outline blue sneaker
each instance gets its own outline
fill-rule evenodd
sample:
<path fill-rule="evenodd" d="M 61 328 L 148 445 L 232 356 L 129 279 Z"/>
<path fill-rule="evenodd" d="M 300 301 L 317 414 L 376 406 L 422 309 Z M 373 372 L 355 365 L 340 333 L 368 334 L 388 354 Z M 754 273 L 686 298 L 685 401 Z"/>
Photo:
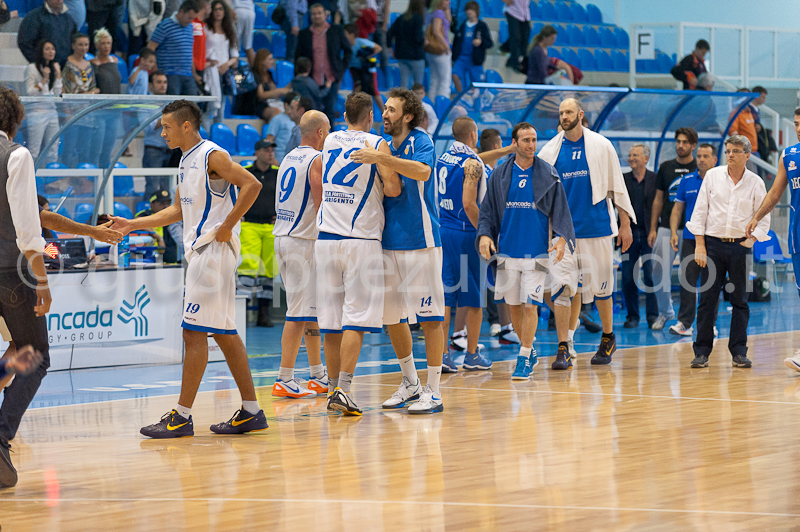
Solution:
<path fill-rule="evenodd" d="M 529 357 L 519 356 L 518 355 L 516 367 L 511 377 L 511 381 L 525 381 L 530 380 L 532 369 L 529 363 Z"/>
<path fill-rule="evenodd" d="M 458 369 L 453 361 L 450 353 L 448 353 L 443 355 L 442 369 L 442 373 L 457 373 Z"/>
<path fill-rule="evenodd" d="M 465 370 L 475 371 L 480 370 L 489 370 L 492 366 L 492 362 L 485 358 L 481 353 L 481 349 L 479 347 L 474 354 L 467 353 L 465 357 L 462 365 Z"/>
<path fill-rule="evenodd" d="M 535 349 L 532 349 L 532 351 L 529 357 L 529 365 L 531 370 L 531 374 L 533 374 L 534 370 L 534 368 L 538 366 L 539 364 L 538 357 L 537 353 Z"/>

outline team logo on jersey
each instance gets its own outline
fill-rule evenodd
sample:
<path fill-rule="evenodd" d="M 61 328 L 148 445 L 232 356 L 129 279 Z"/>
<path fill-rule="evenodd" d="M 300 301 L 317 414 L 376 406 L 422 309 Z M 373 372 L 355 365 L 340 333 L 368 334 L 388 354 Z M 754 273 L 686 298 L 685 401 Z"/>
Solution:
<path fill-rule="evenodd" d="M 793 146 L 790 150 L 790 153 L 793 154 L 797 152 L 797 149 L 794 147 Z"/>
<path fill-rule="evenodd" d="M 412 146 L 408 145 L 405 150 L 405 155 L 408 156 L 410 152 L 411 147 Z"/>
<path fill-rule="evenodd" d="M 797 169 L 797 167 L 794 160 L 790 161 L 788 168 L 789 171 L 792 171 Z"/>

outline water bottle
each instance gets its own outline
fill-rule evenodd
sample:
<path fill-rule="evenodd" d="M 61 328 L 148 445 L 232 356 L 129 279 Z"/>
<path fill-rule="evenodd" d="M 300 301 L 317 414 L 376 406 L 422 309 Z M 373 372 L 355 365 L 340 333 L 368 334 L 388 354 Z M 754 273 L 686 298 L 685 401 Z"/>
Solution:
<path fill-rule="evenodd" d="M 129 237 L 130 236 L 126 235 L 119 244 L 118 248 L 119 252 L 119 265 L 124 268 L 128 268 L 130 265 Z"/>

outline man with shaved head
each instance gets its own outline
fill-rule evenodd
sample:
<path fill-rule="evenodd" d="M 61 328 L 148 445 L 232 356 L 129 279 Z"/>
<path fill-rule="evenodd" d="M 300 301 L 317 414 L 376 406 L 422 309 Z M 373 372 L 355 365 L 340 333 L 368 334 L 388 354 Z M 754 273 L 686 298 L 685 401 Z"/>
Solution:
<path fill-rule="evenodd" d="M 631 222 L 636 223 L 636 218 L 621 171 L 618 154 L 609 140 L 581 124 L 585 115 L 579 101 L 570 98 L 563 101 L 559 108 L 559 121 L 562 131 L 543 148 L 538 156 L 555 167 L 561 178 L 568 200 L 576 237 L 577 270 L 572 278 L 581 296 L 573 299 L 568 338 L 570 349 L 565 357 L 560 349 L 552 369 L 571 369 L 574 355 L 574 332 L 577 327 L 581 309 L 581 302 L 590 303 L 594 298 L 602 322 L 603 333 L 598 351 L 591 360 L 592 365 L 609 364 L 616 345 L 613 329 L 613 311 L 614 269 L 613 264 L 614 236 L 624 254 L 632 242 Z M 618 228 L 613 206 L 618 209 L 620 224 Z"/>
<path fill-rule="evenodd" d="M 282 350 L 279 374 L 272 391 L 272 396 L 292 398 L 314 397 L 318 394 L 327 393 L 329 383 L 327 374 L 321 360 L 320 348 L 321 338 L 317 322 L 316 295 L 316 274 L 314 256 L 314 247 L 318 232 L 315 220 L 322 200 L 322 159 L 320 151 L 330 130 L 330 124 L 326 114 L 312 110 L 304 113 L 298 124 L 301 135 L 300 145 L 285 156 L 279 168 L 275 202 L 276 220 L 273 232 L 275 252 L 286 293 L 287 310 L 281 343 Z M 305 340 L 310 366 L 310 375 L 307 387 L 300 385 L 294 378 L 295 362 L 300 345 Z"/>

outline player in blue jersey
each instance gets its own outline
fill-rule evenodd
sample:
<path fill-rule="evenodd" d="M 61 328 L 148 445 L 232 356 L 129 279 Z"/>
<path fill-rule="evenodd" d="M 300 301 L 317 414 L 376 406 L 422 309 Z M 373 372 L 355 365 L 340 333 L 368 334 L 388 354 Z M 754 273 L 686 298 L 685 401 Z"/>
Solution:
<path fill-rule="evenodd" d="M 385 221 L 382 238 L 386 266 L 385 281 L 386 290 L 383 312 L 383 318 L 404 376 L 398 390 L 381 406 L 391 409 L 401 408 L 415 400 L 408 408 L 408 413 L 419 414 L 442 412 L 443 404 L 439 388 L 444 340 L 441 324 L 444 318 L 444 291 L 441 278 L 442 254 L 436 198 L 435 180 L 431 178 L 435 162 L 435 151 L 430 135 L 416 127 L 421 123 L 424 111 L 421 100 L 411 90 L 396 88 L 389 92 L 383 116 L 384 130 L 391 138 L 391 157 L 368 146 L 352 155 L 354 161 L 369 164 L 382 164 L 395 170 L 400 176 L 402 190 L 399 196 L 383 198 Z M 428 370 L 426 387 L 422 388 L 413 360 L 413 344 L 409 323 L 420 323 L 425 335 Z"/>
<path fill-rule="evenodd" d="M 584 113 L 579 101 L 569 97 L 559 105 L 559 118 L 562 131 L 541 150 L 539 157 L 554 165 L 560 176 L 569 201 L 577 242 L 576 251 L 583 303 L 590 303 L 594 298 L 602 322 L 603 332 L 600 346 L 590 363 L 595 364 L 609 364 L 616 345 L 613 329 L 613 313 L 614 267 L 613 263 L 614 235 L 624 254 L 632 242 L 631 222 L 636 220 L 620 167 L 618 154 L 609 140 L 582 125 Z M 580 318 L 581 298 L 573 298 L 569 337 L 571 341 Z M 613 206 L 618 208 L 620 223 L 618 228 Z M 557 364 L 554 369 L 565 369 L 563 365 Z"/>
<path fill-rule="evenodd" d="M 571 309 L 570 299 L 576 289 L 576 284 L 564 285 L 554 271 L 563 258 L 574 263 L 573 251 L 575 242 L 572 220 L 565 192 L 554 167 L 536 156 L 537 132 L 531 124 L 523 122 L 513 127 L 512 138 L 516 153 L 494 170 L 485 199 L 481 206 L 477 232 L 480 253 L 487 260 L 497 253 L 495 297 L 505 299 L 511 312 L 511 318 L 521 342 L 516 368 L 512 376 L 513 380 L 528 380 L 538 362 L 533 343 L 538 321 L 537 307 L 532 303 L 543 304 L 545 292 L 550 290 L 555 307 L 559 339 L 557 357 L 568 360 L 567 331 Z M 548 272 L 550 272 L 552 286 L 546 286 Z M 564 253 L 568 243 L 570 250 Z"/>
<path fill-rule="evenodd" d="M 772 211 L 779 201 L 788 185 L 790 189 L 790 217 L 788 233 L 788 247 L 792 258 L 797 288 L 800 292 L 800 281 L 797 281 L 797 273 L 800 269 L 800 217 L 798 213 L 800 209 L 800 143 L 784 149 L 778 167 L 778 171 L 772 186 L 753 218 L 746 227 L 746 236 L 751 237 L 761 219 Z M 791 369 L 800 372 L 800 348 L 792 356 L 785 359 L 784 364 Z M 800 107 L 794 111 L 794 126 L 799 141 L 800 139 Z"/>

